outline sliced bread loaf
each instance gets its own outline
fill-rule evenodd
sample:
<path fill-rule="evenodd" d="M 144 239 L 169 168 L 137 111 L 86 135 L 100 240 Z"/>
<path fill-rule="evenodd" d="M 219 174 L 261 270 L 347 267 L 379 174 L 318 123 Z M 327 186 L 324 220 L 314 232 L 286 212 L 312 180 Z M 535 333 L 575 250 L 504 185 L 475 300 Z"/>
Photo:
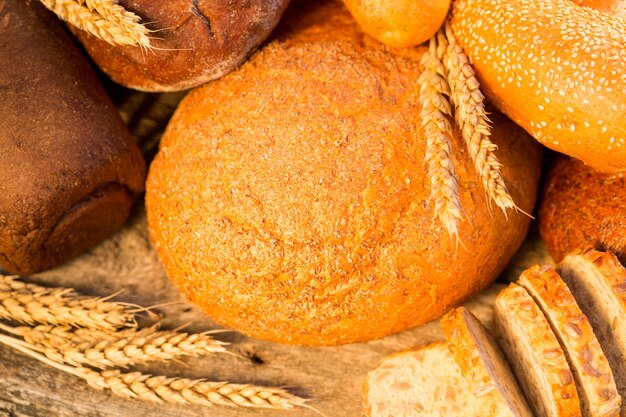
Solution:
<path fill-rule="evenodd" d="M 531 404 L 537 416 L 548 417 L 568 417 L 581 416 L 580 403 L 575 384 L 563 351 L 547 320 L 537 305 L 524 288 L 513 283 L 496 297 L 494 313 L 494 328 L 497 339 L 506 354 L 527 397 L 533 399 Z"/>
<path fill-rule="evenodd" d="M 522 273 L 517 283 L 525 288 L 543 312 L 560 344 L 565 353 L 577 386 L 584 417 L 614 417 L 619 415 L 621 403 L 621 398 L 618 394 L 612 371 L 587 317 L 581 310 L 572 294 L 565 283 L 554 269 L 548 265 L 536 265 Z"/>
<path fill-rule="evenodd" d="M 367 413 L 371 417 L 438 417 L 447 416 L 492 417 L 492 415 L 480 409 L 474 401 L 474 395 L 469 389 L 461 373 L 459 366 L 451 355 L 445 342 L 438 342 L 419 349 L 401 352 L 387 357 L 378 367 L 368 373 L 364 387 Z"/>
<path fill-rule="evenodd" d="M 378 367 L 368 373 L 365 382 L 365 395 L 366 409 L 370 417 L 432 417 L 449 416 L 492 417 L 492 414 L 485 414 L 474 401 L 474 394 L 470 391 L 458 365 L 450 353 L 445 342 L 437 342 L 418 349 L 401 352 L 386 357 Z"/>
<path fill-rule="evenodd" d="M 560 273 L 579 303 L 583 312 L 587 315 L 613 371 L 619 392 L 622 398 L 626 398 L 626 271 L 615 256 L 609 252 L 601 252 L 591 249 L 586 249 L 566 256 L 559 267 Z M 622 404 L 622 415 L 626 415 L 626 404 Z"/>
<path fill-rule="evenodd" d="M 502 352 L 480 321 L 467 308 L 461 307 L 452 310 L 444 316 L 441 323 L 448 345 L 450 352 L 460 366 L 462 373 L 475 397 L 474 401 L 484 410 L 489 410 L 489 416 L 506 417 L 532 417 L 533 415 L 515 378 Z"/>

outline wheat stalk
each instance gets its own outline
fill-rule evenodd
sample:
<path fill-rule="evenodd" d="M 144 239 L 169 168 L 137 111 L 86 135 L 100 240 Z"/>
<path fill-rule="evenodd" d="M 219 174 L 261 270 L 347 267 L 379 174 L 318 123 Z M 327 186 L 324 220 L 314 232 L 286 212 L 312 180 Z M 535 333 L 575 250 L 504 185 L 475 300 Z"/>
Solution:
<path fill-rule="evenodd" d="M 245 384 L 234 384 L 226 382 L 214 382 L 181 378 L 171 378 L 163 376 L 153 376 L 137 372 L 127 373 L 122 373 L 118 371 L 105 371 L 100 373 L 84 369 L 80 371 L 89 385 L 97 389 L 109 389 L 116 395 L 128 398 L 138 398 L 155 402 L 163 402 L 183 404 L 193 404 L 209 406 L 218 405 L 236 407 L 277 409 L 289 410 L 305 404 L 305 400 L 279 388 L 264 387 Z"/>
<path fill-rule="evenodd" d="M 450 235 L 454 235 L 458 238 L 458 226 L 461 215 L 461 204 L 458 192 L 458 186 L 452 161 L 451 154 L 452 127 L 448 119 L 451 114 L 451 108 L 447 98 L 450 94 L 450 89 L 446 80 L 446 69 L 437 56 L 437 45 L 434 38 L 430 40 L 429 51 L 422 56 L 421 63 L 424 68 L 419 80 L 421 86 L 420 90 L 419 101 L 422 107 L 420 114 L 421 124 L 427 140 L 426 154 L 424 158 L 431 184 L 430 198 L 435 204 L 435 215 L 442 223 Z"/>
<path fill-rule="evenodd" d="M 111 331 L 123 327 L 137 327 L 133 312 L 124 304 L 109 301 L 105 298 L 79 296 L 73 289 L 65 288 L 47 288 L 17 280 L 13 277 L 0 275 L 0 318 L 7 319 L 29 324 L 38 323 L 77 326 Z"/>
<path fill-rule="evenodd" d="M 150 31 L 140 23 L 140 19 L 137 15 L 126 10 L 116 2 L 112 0 L 40 0 L 42 4 L 57 15 L 60 19 L 113 45 L 128 46 L 139 46 L 146 49 L 152 49 L 150 39 L 148 35 Z"/>
<path fill-rule="evenodd" d="M 474 71 L 453 33 L 448 19 L 436 37 L 439 44 L 437 49 L 438 53 L 443 55 L 443 62 L 448 71 L 447 79 L 452 92 L 450 98 L 455 107 L 455 119 L 467 147 L 468 153 L 473 162 L 484 189 L 490 200 L 503 210 L 506 216 L 506 208 L 517 208 L 505 185 L 500 169 L 502 166 L 495 154 L 497 147 L 489 138 L 491 129 L 484 105 L 484 97 L 480 90 Z"/>
<path fill-rule="evenodd" d="M 13 327 L 0 324 L 0 329 L 22 337 L 28 348 L 38 351 L 54 361 L 75 366 L 87 365 L 100 369 L 119 367 L 126 367 L 140 363 L 145 363 L 155 361 L 166 361 L 185 356 L 197 357 L 203 354 L 228 353 L 224 347 L 226 343 L 215 340 L 205 333 L 192 334 L 174 331 L 160 331 L 153 327 L 145 331 L 126 331 L 109 333 L 91 329 L 81 335 L 69 327 L 39 326 L 33 328 L 24 326 L 18 327 Z"/>
<path fill-rule="evenodd" d="M 180 378 L 171 378 L 164 376 L 153 376 L 137 372 L 123 373 L 117 370 L 111 370 L 99 372 L 88 368 L 72 366 L 58 363 L 31 349 L 22 342 L 12 337 L 0 334 L 0 342 L 55 368 L 83 379 L 92 387 L 101 390 L 110 390 L 114 395 L 126 398 L 140 399 L 160 403 L 194 404 L 208 406 L 220 405 L 224 406 L 254 408 L 265 408 L 281 410 L 289 410 L 295 407 L 310 407 L 306 405 L 306 400 L 282 389 L 244 384 L 233 384 L 226 382 L 213 382 Z"/>

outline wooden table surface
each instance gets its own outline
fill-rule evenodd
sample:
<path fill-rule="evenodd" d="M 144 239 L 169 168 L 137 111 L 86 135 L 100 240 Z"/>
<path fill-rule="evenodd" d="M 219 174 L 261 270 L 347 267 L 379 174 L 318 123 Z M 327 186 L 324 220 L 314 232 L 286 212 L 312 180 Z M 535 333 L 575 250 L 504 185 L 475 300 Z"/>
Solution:
<path fill-rule="evenodd" d="M 231 343 L 229 349 L 246 359 L 223 355 L 184 360 L 175 363 L 136 369 L 151 373 L 283 387 L 310 400 L 310 405 L 329 417 L 362 417 L 362 385 L 366 373 L 378 364 L 385 355 L 443 338 L 438 322 L 432 322 L 421 327 L 376 341 L 335 347 L 313 348 L 288 346 L 252 339 L 234 332 L 218 334 L 216 338 Z M 252 410 L 218 407 L 181 406 L 120 399 L 107 392 L 95 391 L 79 378 L 65 374 L 0 344 L 0 417 L 52 416 L 69 417 L 151 417 L 220 416 L 224 417 L 249 416 L 317 416 L 314 411 L 303 408 L 287 411 Z M 32 277 L 31 281 L 48 285 L 73 287 L 84 293 L 103 296 L 123 291 L 116 299 L 147 306 L 171 302 L 176 303 L 159 309 L 165 315 L 164 328 L 175 328 L 186 323 L 193 332 L 218 328 L 194 307 L 184 302 L 175 288 L 170 284 L 149 244 L 143 207 L 140 203 L 128 224 L 122 231 L 89 252 L 58 268 Z M 152 95 L 122 91 L 122 95 L 114 95 L 125 119 L 147 154 L 153 153 L 164 124 L 171 114 L 182 94 Z M 514 279 L 522 269 L 537 262 L 549 260 L 535 233 L 532 233 L 504 275 L 504 279 Z M 489 323 L 494 296 L 504 284 L 496 284 L 467 304 L 479 318 Z"/>

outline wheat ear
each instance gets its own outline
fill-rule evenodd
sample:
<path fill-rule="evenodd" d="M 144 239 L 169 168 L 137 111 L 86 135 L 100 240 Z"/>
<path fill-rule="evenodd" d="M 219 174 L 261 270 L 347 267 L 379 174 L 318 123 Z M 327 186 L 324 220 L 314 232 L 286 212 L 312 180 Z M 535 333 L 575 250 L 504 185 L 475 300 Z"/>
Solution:
<path fill-rule="evenodd" d="M 0 334 L 0 342 L 55 368 L 83 379 L 92 387 L 101 390 L 110 390 L 114 395 L 126 398 L 140 399 L 160 403 L 194 404 L 208 406 L 220 405 L 224 406 L 254 408 L 265 408 L 281 410 L 289 410 L 295 407 L 307 407 L 306 400 L 290 393 L 284 389 L 250 385 L 236 384 L 225 382 L 211 382 L 203 380 L 195 380 L 148 375 L 137 372 L 125 373 L 115 370 L 99 372 L 86 368 L 60 364 L 29 348 L 22 342 L 12 337 Z"/>
<path fill-rule="evenodd" d="M 128 46 L 139 46 L 146 49 L 151 49 L 150 39 L 148 35 L 150 31 L 140 23 L 140 17 L 126 10 L 114 1 L 110 0 L 40 0 L 42 4 L 57 15 L 60 19 L 113 45 Z"/>
<path fill-rule="evenodd" d="M 497 147 L 489 138 L 491 130 L 484 105 L 484 98 L 472 67 L 455 37 L 449 21 L 447 20 L 442 31 L 436 36 L 440 44 L 439 51 L 444 51 L 443 62 L 448 71 L 447 79 L 452 91 L 450 98 L 455 107 L 455 119 L 467 147 L 468 153 L 473 162 L 484 189 L 490 199 L 506 213 L 507 208 L 517 208 L 506 187 L 500 170 L 502 166 L 495 154 Z"/>
<path fill-rule="evenodd" d="M 31 324 L 36 323 L 77 326 L 111 331 L 123 327 L 137 327 L 133 312 L 124 304 L 109 301 L 105 298 L 79 296 L 73 289 L 65 288 L 47 288 L 17 280 L 13 277 L 0 275 L 0 318 Z"/>
<path fill-rule="evenodd" d="M 452 161 L 451 154 L 452 127 L 448 119 L 451 114 L 451 109 L 447 97 L 451 94 L 446 78 L 446 69 L 437 56 L 436 41 L 432 38 L 429 45 L 429 51 L 422 56 L 421 63 L 424 69 L 419 79 L 421 85 L 419 99 L 421 106 L 420 118 L 422 128 L 426 136 L 427 142 L 426 153 L 424 158 L 431 184 L 430 200 L 434 202 L 435 216 L 440 220 L 450 235 L 458 236 L 458 226 L 461 215 L 461 204 L 458 192 L 458 186 Z"/>
<path fill-rule="evenodd" d="M 90 330 L 87 337 L 78 335 L 70 327 L 38 326 L 34 328 L 22 326 L 17 328 L 0 324 L 0 330 L 21 336 L 29 349 L 38 351 L 54 361 L 75 366 L 87 365 L 100 369 L 119 367 L 125 368 L 135 364 L 159 361 L 166 361 L 186 356 L 196 357 L 205 354 L 228 353 L 224 347 L 226 343 L 215 340 L 205 333 L 191 334 L 173 331 L 160 331 L 153 328 L 151 332 L 118 332 L 122 335 L 94 330 Z"/>

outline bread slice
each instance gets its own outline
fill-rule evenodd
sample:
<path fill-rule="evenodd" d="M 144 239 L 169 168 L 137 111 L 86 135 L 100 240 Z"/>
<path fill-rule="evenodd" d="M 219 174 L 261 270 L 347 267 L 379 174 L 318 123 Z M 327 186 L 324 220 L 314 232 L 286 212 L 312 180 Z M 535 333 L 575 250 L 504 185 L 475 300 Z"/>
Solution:
<path fill-rule="evenodd" d="M 612 369 L 616 380 L 618 390 L 622 398 L 626 398 L 626 271 L 615 256 L 609 252 L 601 252 L 591 249 L 586 249 L 566 256 L 559 266 L 560 273 L 579 303 L 583 312 L 587 315 Z M 626 416 L 626 404 L 622 403 L 622 415 Z"/>
<path fill-rule="evenodd" d="M 524 287 L 542 310 L 565 353 L 577 386 L 584 417 L 614 417 L 619 415 L 621 403 L 611 369 L 586 315 L 580 309 L 574 297 L 565 283 L 554 269 L 548 265 L 536 265 L 523 272 L 517 283 Z"/>
<path fill-rule="evenodd" d="M 467 308 L 461 307 L 452 310 L 444 316 L 441 323 L 448 345 L 450 352 L 460 366 L 462 373 L 475 396 L 475 401 L 484 408 L 491 411 L 489 415 L 501 417 L 532 417 L 533 415 L 519 386 L 502 352 L 480 321 Z"/>
<path fill-rule="evenodd" d="M 492 417 L 488 410 L 481 409 L 474 401 L 474 395 L 469 389 L 461 373 L 459 366 L 451 355 L 445 342 L 438 342 L 419 349 L 401 352 L 386 357 L 378 367 L 368 373 L 364 388 L 365 394 L 366 409 L 370 417 L 440 417 L 447 416 Z"/>
<path fill-rule="evenodd" d="M 575 384 L 563 351 L 547 320 L 537 305 L 524 288 L 513 283 L 496 297 L 494 312 L 494 328 L 497 339 L 511 363 L 518 380 L 537 415 L 544 417 L 568 417 L 581 416 L 580 403 Z"/>

